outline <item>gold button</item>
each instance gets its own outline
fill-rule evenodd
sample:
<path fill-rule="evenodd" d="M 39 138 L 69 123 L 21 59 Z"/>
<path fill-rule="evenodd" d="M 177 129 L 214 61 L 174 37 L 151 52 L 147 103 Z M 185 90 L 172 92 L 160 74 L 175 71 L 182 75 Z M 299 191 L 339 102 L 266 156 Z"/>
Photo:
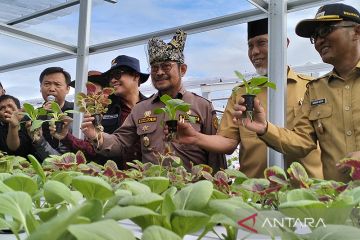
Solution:
<path fill-rule="evenodd" d="M 349 85 L 345 85 L 345 89 L 350 89 L 350 86 Z"/>
<path fill-rule="evenodd" d="M 349 136 L 353 135 L 352 134 L 352 131 L 350 130 L 345 133 Z"/>
<path fill-rule="evenodd" d="M 350 107 L 349 106 L 345 106 L 345 110 L 348 111 L 350 110 Z"/>

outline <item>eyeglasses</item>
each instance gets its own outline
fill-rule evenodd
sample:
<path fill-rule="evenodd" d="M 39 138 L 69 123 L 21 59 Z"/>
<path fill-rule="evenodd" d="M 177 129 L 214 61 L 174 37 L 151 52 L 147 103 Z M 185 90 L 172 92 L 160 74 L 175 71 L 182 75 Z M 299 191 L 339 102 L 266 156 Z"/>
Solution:
<path fill-rule="evenodd" d="M 151 73 L 155 73 L 159 71 L 159 69 L 160 69 L 165 72 L 169 72 L 172 68 L 174 64 L 175 65 L 178 63 L 170 62 L 161 62 L 163 63 L 152 64 L 149 69 Z"/>
<path fill-rule="evenodd" d="M 113 79 L 120 80 L 122 75 L 126 73 L 126 71 L 118 69 L 114 69 L 116 70 L 112 70 L 108 75 L 108 79 L 111 81 Z"/>
<path fill-rule="evenodd" d="M 313 45 L 315 43 L 318 37 L 324 38 L 325 37 L 338 28 L 346 28 L 355 27 L 356 25 L 352 24 L 354 25 L 325 25 L 321 26 L 316 29 L 315 30 L 313 35 L 311 36 L 310 37 L 310 41 Z"/>

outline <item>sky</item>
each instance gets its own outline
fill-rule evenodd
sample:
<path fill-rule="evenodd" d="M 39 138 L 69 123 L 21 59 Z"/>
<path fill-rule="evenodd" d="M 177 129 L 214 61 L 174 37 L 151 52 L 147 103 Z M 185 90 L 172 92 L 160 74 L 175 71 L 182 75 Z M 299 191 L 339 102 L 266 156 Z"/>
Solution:
<path fill-rule="evenodd" d="M 138 35 L 233 13 L 241 12 L 255 7 L 245 0 L 118 0 L 115 5 L 101 0 L 94 0 L 90 34 L 90 45 Z M 188 36 L 184 53 L 188 71 L 183 81 L 190 81 L 195 79 L 220 78 L 235 78 L 234 69 L 247 74 L 255 71 L 247 56 L 247 40 L 246 23 L 233 26 L 209 31 Z M 76 73 L 76 59 L 30 67 L 0 74 L 0 79 L 8 94 L 15 96 L 22 100 L 26 100 L 41 97 L 38 77 L 43 69 L 52 66 L 60 66 L 67 70 L 74 80 Z M 62 16 L 33 25 L 19 26 L 24 31 L 71 45 L 77 45 L 78 6 L 66 10 Z M 288 66 L 299 66 L 309 62 L 320 63 L 321 59 L 308 39 L 298 37 L 294 30 L 297 23 L 302 19 L 314 17 L 318 7 L 290 13 L 287 17 L 287 32 L 290 43 L 287 53 Z M 20 61 L 55 53 L 55 50 L 0 34 L 0 66 Z M 104 71 L 108 70 L 112 59 L 119 55 L 125 54 L 138 58 L 141 63 L 142 72 L 147 72 L 148 65 L 145 44 L 135 47 L 127 48 L 90 56 L 89 61 L 89 70 L 95 70 Z M 346 0 L 342 3 L 349 4 L 360 10 L 360 0 Z M 36 4 L 37 0 L 27 0 Z M 151 85 L 150 80 L 145 85 Z M 64 0 L 55 0 L 59 2 Z"/>

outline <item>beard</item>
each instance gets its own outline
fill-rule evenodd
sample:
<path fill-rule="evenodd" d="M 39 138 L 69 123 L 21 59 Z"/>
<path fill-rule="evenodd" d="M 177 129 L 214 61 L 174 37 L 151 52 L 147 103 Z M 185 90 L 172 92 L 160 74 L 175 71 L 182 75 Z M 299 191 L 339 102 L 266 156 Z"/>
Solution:
<path fill-rule="evenodd" d="M 267 76 L 268 72 L 268 69 L 266 68 L 256 68 L 256 73 L 262 76 Z"/>

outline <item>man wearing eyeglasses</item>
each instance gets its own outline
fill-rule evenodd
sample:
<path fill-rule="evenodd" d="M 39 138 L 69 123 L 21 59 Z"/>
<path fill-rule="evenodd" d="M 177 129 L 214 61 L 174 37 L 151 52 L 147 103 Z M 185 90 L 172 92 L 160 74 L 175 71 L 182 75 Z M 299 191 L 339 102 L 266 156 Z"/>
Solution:
<path fill-rule="evenodd" d="M 309 38 L 319 53 L 323 61 L 334 66 L 331 72 L 309 83 L 304 98 L 303 104 L 296 118 L 297 122 L 293 131 L 280 128 L 266 121 L 266 115 L 264 109 L 260 104 L 259 100 L 255 101 L 254 121 L 242 118 L 242 113 L 245 109 L 242 97 L 234 108 L 234 117 L 244 124 L 246 128 L 257 133 L 263 141 L 276 150 L 286 154 L 290 153 L 301 157 L 306 155 L 311 150 L 316 148 L 316 141 L 319 142 L 323 167 L 324 178 L 346 182 L 350 180 L 348 169 L 340 169 L 335 166 L 339 160 L 360 150 L 360 99 L 360 13 L 354 8 L 344 4 L 329 4 L 320 7 L 314 19 L 307 19 L 299 22 L 295 29 L 297 34 L 302 37 Z"/>
<path fill-rule="evenodd" d="M 157 38 L 149 39 L 148 46 L 151 78 L 154 86 L 158 92 L 146 100 L 139 103 L 134 107 L 122 126 L 112 134 L 108 134 L 96 132 L 91 122 L 94 119 L 85 115 L 82 125 L 82 130 L 87 137 L 93 140 L 98 152 L 110 157 L 116 156 L 122 153 L 125 149 L 130 147 L 135 142 L 140 141 L 141 145 L 142 161 L 165 165 L 171 164 L 170 159 L 166 159 L 160 163 L 159 154 L 166 154 L 170 151 L 182 159 L 184 166 L 187 170 L 191 170 L 192 165 L 201 164 L 206 164 L 211 166 L 215 172 L 221 168 L 226 168 L 226 162 L 223 154 L 216 154 L 210 153 L 196 146 L 182 145 L 171 141 L 165 143 L 164 138 L 163 124 L 166 120 L 164 114 L 158 115 L 153 112 L 156 108 L 164 107 L 164 105 L 160 100 L 160 96 L 167 94 L 173 98 L 177 98 L 191 104 L 190 110 L 187 114 L 194 117 L 197 121 L 192 125 L 196 130 L 208 134 L 215 134 L 217 125 L 215 112 L 211 103 L 207 100 L 193 93 L 186 91 L 182 85 L 182 78 L 186 72 L 187 66 L 184 61 L 184 57 L 183 53 L 186 37 L 186 33 L 180 30 L 178 30 L 172 40 L 168 44 Z M 178 119 L 182 119 L 183 115 L 177 114 Z"/>

